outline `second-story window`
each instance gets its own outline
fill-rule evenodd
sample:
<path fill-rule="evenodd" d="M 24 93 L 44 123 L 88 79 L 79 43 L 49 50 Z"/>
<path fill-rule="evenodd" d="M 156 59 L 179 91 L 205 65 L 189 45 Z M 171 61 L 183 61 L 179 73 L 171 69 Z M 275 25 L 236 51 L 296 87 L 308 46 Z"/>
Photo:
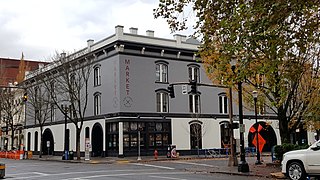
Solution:
<path fill-rule="evenodd" d="M 100 69 L 100 65 L 96 65 L 95 67 L 94 65 L 94 74 L 93 72 L 94 78 L 94 86 L 97 86 L 101 85 L 101 78 Z"/>
<path fill-rule="evenodd" d="M 193 81 L 200 82 L 200 75 L 199 66 L 194 64 L 188 66 L 189 81 Z"/>
<path fill-rule="evenodd" d="M 166 63 L 162 62 L 158 62 L 156 65 L 156 82 L 168 82 L 168 65 Z"/>
<path fill-rule="evenodd" d="M 55 81 L 54 80 L 50 82 L 50 94 L 51 98 L 55 98 L 56 97 L 55 94 Z"/>
<path fill-rule="evenodd" d="M 221 93 L 223 94 L 219 94 L 219 113 L 226 114 L 228 113 L 228 99 L 225 93 Z"/>
<path fill-rule="evenodd" d="M 55 117 L 56 119 L 55 115 L 56 111 L 55 104 L 52 103 L 51 106 L 51 122 L 55 122 Z"/>
<path fill-rule="evenodd" d="M 94 94 L 94 115 L 98 115 L 101 114 L 101 93 L 98 92 Z"/>
<path fill-rule="evenodd" d="M 70 81 L 67 83 L 71 83 L 68 85 L 71 87 L 68 87 L 71 92 L 75 92 L 78 87 L 75 85 L 77 84 L 76 79 L 76 75 L 77 74 L 74 73 L 70 74 Z"/>
<path fill-rule="evenodd" d="M 189 112 L 194 113 L 200 113 L 200 95 L 193 94 L 189 94 Z"/>
<path fill-rule="evenodd" d="M 163 91 L 161 91 L 156 93 L 156 108 L 157 112 L 168 112 L 169 110 L 169 100 L 168 93 Z"/>

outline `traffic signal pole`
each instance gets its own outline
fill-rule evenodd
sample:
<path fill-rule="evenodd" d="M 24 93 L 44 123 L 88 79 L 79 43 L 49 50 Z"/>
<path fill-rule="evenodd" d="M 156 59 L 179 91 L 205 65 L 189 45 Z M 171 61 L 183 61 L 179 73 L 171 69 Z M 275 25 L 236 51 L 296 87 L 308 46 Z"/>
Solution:
<path fill-rule="evenodd" d="M 230 136 L 230 150 L 231 154 L 229 157 L 229 161 L 228 166 L 238 166 L 238 161 L 236 155 L 236 146 L 234 136 L 233 129 L 236 129 L 233 122 L 233 116 L 232 97 L 232 88 L 228 86 L 224 85 L 216 84 L 207 84 L 199 83 L 195 81 L 192 81 L 188 82 L 181 82 L 173 83 L 169 84 L 168 88 L 168 92 L 171 98 L 175 98 L 174 90 L 174 86 L 177 85 L 189 85 L 191 86 L 191 90 L 190 93 L 194 94 L 198 94 L 197 86 L 215 87 L 220 88 L 224 88 L 229 90 L 230 97 L 229 98 L 229 116 L 230 120 L 229 124 Z"/>

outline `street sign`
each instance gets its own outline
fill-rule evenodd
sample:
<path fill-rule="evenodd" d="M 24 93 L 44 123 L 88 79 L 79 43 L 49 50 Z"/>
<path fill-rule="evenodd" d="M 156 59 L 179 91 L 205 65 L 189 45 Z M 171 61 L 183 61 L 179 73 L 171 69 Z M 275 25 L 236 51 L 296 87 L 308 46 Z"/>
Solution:
<path fill-rule="evenodd" d="M 245 131 L 245 124 L 239 124 L 239 129 L 241 133 L 244 133 Z"/>
<path fill-rule="evenodd" d="M 187 94 L 187 85 L 183 85 L 181 86 L 182 88 L 182 94 L 185 94 L 183 95 Z"/>

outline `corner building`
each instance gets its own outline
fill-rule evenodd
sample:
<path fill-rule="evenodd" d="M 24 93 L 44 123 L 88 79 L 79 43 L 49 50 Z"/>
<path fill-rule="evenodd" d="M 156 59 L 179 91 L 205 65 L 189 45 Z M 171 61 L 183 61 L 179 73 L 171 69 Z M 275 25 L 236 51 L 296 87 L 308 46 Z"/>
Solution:
<path fill-rule="evenodd" d="M 90 144 L 90 156 L 137 156 L 138 150 L 138 135 L 140 130 L 140 139 L 141 155 L 152 155 L 156 148 L 161 156 L 166 154 L 168 145 L 174 144 L 181 155 L 197 153 L 197 148 L 202 149 L 221 148 L 230 143 L 229 131 L 226 125 L 229 121 L 228 106 L 229 106 L 226 94 L 226 89 L 215 87 L 199 86 L 197 90 L 199 94 L 190 94 L 190 85 L 187 85 L 191 80 L 206 84 L 211 84 L 196 54 L 199 46 L 199 42 L 181 35 L 174 35 L 174 39 L 165 39 L 154 37 L 154 32 L 149 30 L 143 35 L 138 35 L 138 28 L 130 28 L 130 33 L 125 33 L 123 26 L 116 26 L 114 34 L 96 43 L 88 39 L 88 46 L 81 51 L 89 51 L 94 54 L 93 67 L 89 84 L 89 96 L 88 107 L 81 135 L 81 151 L 83 156 L 86 144 Z M 43 154 L 62 155 L 64 148 L 64 116 L 57 109 L 52 115 L 51 120 L 45 124 L 43 132 Z M 272 146 L 280 143 L 278 124 L 273 115 L 264 113 L 258 115 L 259 124 L 270 129 L 264 136 L 267 142 L 265 150 L 270 151 Z M 33 119 L 27 119 L 25 134 L 26 149 L 38 154 L 40 143 L 40 129 Z M 255 123 L 254 112 L 244 110 L 244 123 L 246 127 L 245 136 L 245 147 L 252 146 L 253 134 L 248 131 Z M 75 126 L 68 121 L 68 150 L 75 150 Z M 26 82 L 36 78 L 40 71 L 49 71 L 50 67 L 45 67 L 41 70 L 32 72 L 27 77 Z M 175 98 L 169 98 L 168 85 L 176 83 L 187 83 L 174 85 Z M 233 114 L 237 116 L 238 112 L 237 103 L 233 102 Z M 239 139 L 239 129 L 234 129 L 235 139 Z M 233 96 L 236 100 L 237 95 L 235 91 Z"/>

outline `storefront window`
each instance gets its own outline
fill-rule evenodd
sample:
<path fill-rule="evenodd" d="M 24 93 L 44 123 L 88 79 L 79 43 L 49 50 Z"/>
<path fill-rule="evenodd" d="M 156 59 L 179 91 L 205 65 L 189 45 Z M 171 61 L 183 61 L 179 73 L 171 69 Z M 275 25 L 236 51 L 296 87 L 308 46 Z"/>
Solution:
<path fill-rule="evenodd" d="M 124 134 L 123 137 L 123 146 L 125 147 L 129 147 L 129 141 L 130 143 L 129 138 L 129 134 Z"/>
<path fill-rule="evenodd" d="M 156 123 L 156 131 L 162 131 L 162 123 Z"/>
<path fill-rule="evenodd" d="M 117 132 L 118 130 L 118 125 L 117 127 L 118 123 L 112 123 L 112 126 L 109 127 L 112 127 L 111 132 Z"/>
<path fill-rule="evenodd" d="M 145 131 L 145 123 L 141 122 L 139 122 L 138 125 L 139 130 L 141 131 Z"/>
<path fill-rule="evenodd" d="M 137 144 L 138 140 L 137 142 L 138 137 L 137 139 L 137 134 L 131 134 L 131 147 L 137 147 Z"/>
<path fill-rule="evenodd" d="M 133 153 L 137 151 L 138 145 L 138 131 L 140 131 L 140 146 L 142 152 L 152 150 L 154 150 L 154 148 L 158 148 L 159 150 L 167 148 L 167 145 L 171 143 L 171 129 L 170 122 L 166 122 L 154 120 L 155 121 L 148 121 L 146 122 L 142 121 L 136 122 L 138 121 L 131 121 L 123 122 L 123 143 L 124 153 L 128 152 Z M 110 153 L 117 153 L 119 146 L 119 122 L 112 122 L 107 124 L 107 148 Z"/>
<path fill-rule="evenodd" d="M 170 130 L 170 124 L 168 123 L 162 123 L 163 127 L 163 131 L 165 132 L 169 132 Z"/>
<path fill-rule="evenodd" d="M 151 134 L 149 136 L 149 146 L 154 146 L 154 136 L 155 135 Z"/>
<path fill-rule="evenodd" d="M 151 122 L 147 125 L 149 125 L 149 129 L 148 127 L 149 133 L 151 131 L 155 131 L 155 123 L 153 122 Z"/>
<path fill-rule="evenodd" d="M 123 122 L 123 131 L 128 132 L 129 130 L 129 122 Z"/>
<path fill-rule="evenodd" d="M 159 146 L 157 147 L 162 146 L 162 134 L 156 134 L 156 145 Z"/>
<path fill-rule="evenodd" d="M 168 134 L 163 134 L 163 146 L 167 146 L 169 143 L 169 139 Z"/>
<path fill-rule="evenodd" d="M 131 131 L 136 131 L 137 129 L 137 122 L 132 122 L 131 121 L 130 126 Z"/>

